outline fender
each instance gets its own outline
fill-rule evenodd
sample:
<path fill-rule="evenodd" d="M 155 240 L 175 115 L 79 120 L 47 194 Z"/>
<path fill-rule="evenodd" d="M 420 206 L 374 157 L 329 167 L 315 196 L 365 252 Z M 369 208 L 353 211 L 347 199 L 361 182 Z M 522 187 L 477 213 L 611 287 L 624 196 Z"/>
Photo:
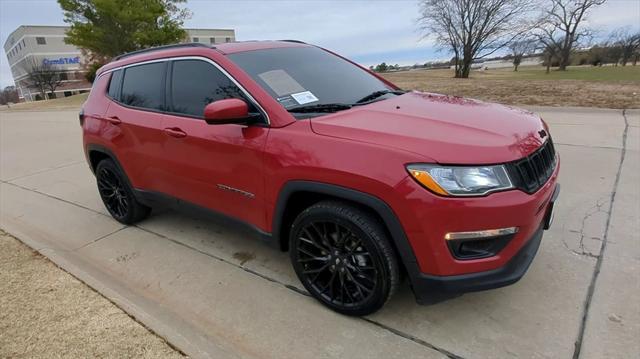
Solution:
<path fill-rule="evenodd" d="M 297 192 L 310 192 L 328 195 L 333 197 L 350 201 L 366 207 L 372 210 L 380 216 L 390 233 L 392 241 L 405 268 L 413 286 L 414 280 L 419 277 L 420 272 L 415 255 L 402 226 L 393 210 L 389 205 L 379 198 L 369 194 L 352 189 L 340 186 L 318 182 L 297 180 L 288 182 L 282 187 L 277 200 L 272 225 L 273 239 L 288 240 L 287 229 L 282 227 L 287 204 L 291 196 Z"/>
<path fill-rule="evenodd" d="M 95 169 L 91 162 L 91 156 L 90 156 L 92 152 L 98 152 L 103 154 L 110 158 L 121 172 L 124 176 L 127 183 L 132 189 L 133 187 L 130 182 L 128 178 L 116 155 L 112 151 L 106 147 L 100 145 L 94 144 L 88 144 L 86 150 L 86 158 L 89 165 L 92 171 L 95 175 Z"/>

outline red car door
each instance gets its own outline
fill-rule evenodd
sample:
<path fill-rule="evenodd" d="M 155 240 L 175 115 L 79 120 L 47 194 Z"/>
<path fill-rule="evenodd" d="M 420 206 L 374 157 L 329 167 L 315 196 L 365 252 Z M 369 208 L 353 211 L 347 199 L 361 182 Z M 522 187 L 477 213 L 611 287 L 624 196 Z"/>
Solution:
<path fill-rule="evenodd" d="M 163 121 L 163 150 L 167 181 L 173 185 L 166 189 L 167 194 L 265 228 L 264 200 L 263 151 L 269 131 L 268 127 L 258 124 L 249 126 L 232 124 L 218 125 L 209 125 L 203 119 L 204 108 L 208 103 L 225 98 L 240 98 L 247 100 L 238 86 L 224 73 L 211 62 L 204 59 L 172 60 L 168 78 L 169 110 L 172 114 L 166 115 Z"/>
<path fill-rule="evenodd" d="M 160 191 L 163 187 L 162 181 L 163 177 L 163 144 L 164 136 L 162 122 L 164 116 L 160 111 L 164 108 L 165 96 L 165 78 L 167 64 L 163 61 L 145 64 L 137 65 L 114 71 L 111 81 L 120 81 L 121 85 L 109 95 L 115 100 L 110 105 L 104 117 L 111 125 L 112 130 L 108 135 L 120 163 L 123 167 L 132 184 L 136 188 L 154 191 Z M 111 84 L 117 87 L 119 84 Z"/>

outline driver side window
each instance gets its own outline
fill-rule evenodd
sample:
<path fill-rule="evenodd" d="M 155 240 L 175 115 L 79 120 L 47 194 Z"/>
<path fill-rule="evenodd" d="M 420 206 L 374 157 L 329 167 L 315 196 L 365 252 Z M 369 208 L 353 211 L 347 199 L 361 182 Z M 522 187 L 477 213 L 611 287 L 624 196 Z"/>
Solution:
<path fill-rule="evenodd" d="M 240 89 L 224 74 L 214 66 L 207 62 L 199 60 L 174 60 L 171 75 L 171 112 L 191 116 L 203 117 L 205 106 L 210 103 L 221 99 L 236 98 L 241 99 L 247 102 L 251 112 L 256 111 L 253 106 L 245 97 Z"/>

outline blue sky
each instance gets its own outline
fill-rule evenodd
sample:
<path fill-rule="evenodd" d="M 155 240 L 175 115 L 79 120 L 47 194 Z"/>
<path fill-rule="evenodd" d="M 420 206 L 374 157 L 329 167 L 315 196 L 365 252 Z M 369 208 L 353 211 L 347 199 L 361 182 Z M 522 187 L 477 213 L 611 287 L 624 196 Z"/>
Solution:
<path fill-rule="evenodd" d="M 421 40 L 422 36 L 417 30 L 418 0 L 318 1 L 305 0 L 289 1 L 270 0 L 256 1 L 246 1 L 190 0 L 186 5 L 193 13 L 193 17 L 185 22 L 185 27 L 214 28 L 235 28 L 237 40 L 288 39 L 297 39 L 328 48 L 367 66 L 382 62 L 404 64 L 422 63 L 431 60 L 449 58 L 449 53 L 438 51 L 429 39 Z M 55 0 L 0 0 L 0 41 L 3 45 L 8 34 L 20 25 L 64 25 L 62 13 Z M 640 0 L 609 0 L 606 4 L 594 10 L 589 17 L 589 25 L 602 33 L 623 25 L 640 26 Z M 13 83 L 5 54 L 0 56 L 0 86 L 4 87 Z"/>

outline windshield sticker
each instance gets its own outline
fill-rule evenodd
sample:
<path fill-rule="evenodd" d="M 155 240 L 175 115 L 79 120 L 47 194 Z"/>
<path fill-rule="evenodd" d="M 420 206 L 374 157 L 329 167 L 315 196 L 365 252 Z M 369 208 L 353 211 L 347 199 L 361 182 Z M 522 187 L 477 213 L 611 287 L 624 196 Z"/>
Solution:
<path fill-rule="evenodd" d="M 305 91 L 305 89 L 293 78 L 286 72 L 283 70 L 279 69 L 265 72 L 258 75 L 260 79 L 264 81 L 276 94 L 279 97 L 294 93 Z"/>
<path fill-rule="evenodd" d="M 281 105 L 287 109 L 289 109 L 298 105 L 298 104 L 291 95 L 289 95 L 282 97 L 278 97 L 277 100 Z"/>
<path fill-rule="evenodd" d="M 301 105 L 313 102 L 319 101 L 320 100 L 309 91 L 303 91 L 305 92 L 294 93 L 290 95 Z"/>

